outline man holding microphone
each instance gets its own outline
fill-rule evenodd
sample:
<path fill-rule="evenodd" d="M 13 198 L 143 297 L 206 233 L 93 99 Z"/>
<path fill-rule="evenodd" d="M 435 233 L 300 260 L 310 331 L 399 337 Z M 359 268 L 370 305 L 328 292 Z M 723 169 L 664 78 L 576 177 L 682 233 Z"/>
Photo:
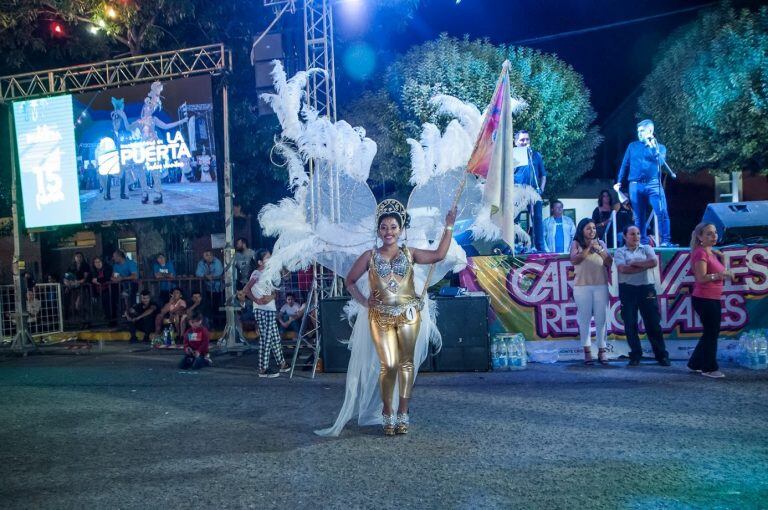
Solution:
<path fill-rule="evenodd" d="M 667 151 L 665 146 L 657 142 L 654 136 L 654 125 L 652 120 L 645 119 L 637 124 L 638 141 L 631 142 L 627 147 L 614 188 L 618 193 L 625 179 L 629 182 L 629 195 L 635 214 L 635 224 L 640 231 L 642 244 L 648 244 L 648 238 L 646 224 L 650 206 L 655 211 L 658 221 L 662 247 L 674 246 L 670 241 L 670 221 L 667 208 L 667 202 L 661 180 L 661 165 L 666 166 L 665 160 Z M 677 177 L 669 170 L 671 177 Z"/>

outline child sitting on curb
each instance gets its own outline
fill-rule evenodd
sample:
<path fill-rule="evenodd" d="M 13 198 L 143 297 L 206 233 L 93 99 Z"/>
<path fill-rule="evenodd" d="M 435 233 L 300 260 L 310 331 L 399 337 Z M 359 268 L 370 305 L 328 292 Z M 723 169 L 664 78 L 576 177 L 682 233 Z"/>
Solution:
<path fill-rule="evenodd" d="M 212 365 L 209 353 L 209 346 L 210 336 L 209 332 L 203 325 L 203 317 L 199 312 L 193 311 L 189 317 L 189 328 L 184 332 L 183 339 L 183 344 L 185 355 L 179 365 L 179 369 L 198 369 Z"/>

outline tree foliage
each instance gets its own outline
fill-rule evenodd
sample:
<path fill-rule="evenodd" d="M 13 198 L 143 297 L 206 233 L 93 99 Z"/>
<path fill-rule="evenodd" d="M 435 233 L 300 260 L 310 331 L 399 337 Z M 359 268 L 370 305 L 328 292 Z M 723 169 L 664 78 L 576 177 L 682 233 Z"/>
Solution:
<path fill-rule="evenodd" d="M 388 89 L 397 100 L 405 113 L 405 120 L 417 123 L 430 122 L 444 124 L 428 101 L 434 94 L 449 94 L 473 103 L 483 110 L 490 101 L 494 87 L 505 59 L 510 61 L 510 82 L 512 94 L 525 99 L 530 106 L 515 117 L 515 128 L 529 130 L 535 148 L 542 152 L 549 174 L 546 195 L 553 197 L 568 190 L 593 164 L 595 150 L 601 139 L 594 123 L 596 116 L 590 102 L 590 95 L 580 75 L 556 56 L 528 48 L 492 44 L 486 40 L 455 39 L 442 34 L 438 39 L 413 48 L 388 68 L 386 78 Z"/>
<path fill-rule="evenodd" d="M 768 137 L 768 7 L 752 10 L 738 10 L 725 6 L 704 14 L 672 35 L 666 43 L 657 66 L 644 82 L 639 104 L 643 115 L 654 119 L 658 131 L 670 150 L 670 162 L 680 171 L 693 172 L 705 169 L 715 173 L 744 170 L 768 173 L 768 147 L 765 142 Z"/>
<path fill-rule="evenodd" d="M 0 9 L 0 51 L 3 67 L 8 71 L 38 69 L 69 62 L 78 63 L 125 54 L 137 55 L 165 44 L 175 48 L 183 45 L 175 32 L 183 23 L 194 23 L 195 14 L 204 9 L 207 3 L 194 0 L 162 0 L 105 2 L 101 0 L 17 0 L 3 3 Z M 52 30 L 56 23 L 62 30 L 57 33 Z"/>

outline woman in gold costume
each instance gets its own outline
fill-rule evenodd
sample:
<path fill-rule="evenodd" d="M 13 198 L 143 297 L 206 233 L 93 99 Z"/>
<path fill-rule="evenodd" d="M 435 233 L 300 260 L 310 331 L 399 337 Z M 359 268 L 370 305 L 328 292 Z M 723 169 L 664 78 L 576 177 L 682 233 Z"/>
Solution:
<path fill-rule="evenodd" d="M 395 200 L 386 200 L 377 207 L 377 235 L 382 243 L 381 247 L 368 250 L 358 258 L 347 275 L 346 282 L 347 289 L 359 303 L 368 308 L 368 320 L 372 339 L 380 362 L 379 383 L 383 407 L 382 414 L 384 435 L 406 434 L 409 426 L 408 410 L 414 379 L 414 352 L 421 323 L 422 300 L 415 290 L 413 264 L 433 264 L 444 259 L 450 246 L 456 214 L 455 208 L 447 214 L 443 234 L 435 250 L 410 248 L 397 244 L 408 223 L 407 214 L 404 207 Z M 370 296 L 366 297 L 356 283 L 367 271 L 370 288 Z M 395 413 L 393 402 L 396 385 L 399 390 L 399 399 Z"/>

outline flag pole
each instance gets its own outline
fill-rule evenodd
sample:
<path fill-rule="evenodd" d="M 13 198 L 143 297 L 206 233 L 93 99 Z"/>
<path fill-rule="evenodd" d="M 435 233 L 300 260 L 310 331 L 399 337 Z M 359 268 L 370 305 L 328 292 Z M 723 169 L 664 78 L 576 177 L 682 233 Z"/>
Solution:
<path fill-rule="evenodd" d="M 466 171 L 464 177 L 459 184 L 455 193 L 453 201 L 449 211 L 457 207 L 458 203 L 466 185 Z M 421 294 L 420 299 L 423 303 L 429 287 L 429 283 L 435 268 L 435 263 L 431 263 L 425 282 L 424 287 Z M 505 75 L 508 71 L 510 63 L 507 59 L 502 63 L 502 70 L 498 79 L 494 92 L 494 97 L 503 80 Z M 484 131 L 481 126 L 481 129 L 479 133 L 473 149 L 473 156 L 477 148 Z M 504 100 L 508 100 L 510 99 L 505 97 Z M 488 113 L 489 115 L 491 113 L 490 109 Z"/>

